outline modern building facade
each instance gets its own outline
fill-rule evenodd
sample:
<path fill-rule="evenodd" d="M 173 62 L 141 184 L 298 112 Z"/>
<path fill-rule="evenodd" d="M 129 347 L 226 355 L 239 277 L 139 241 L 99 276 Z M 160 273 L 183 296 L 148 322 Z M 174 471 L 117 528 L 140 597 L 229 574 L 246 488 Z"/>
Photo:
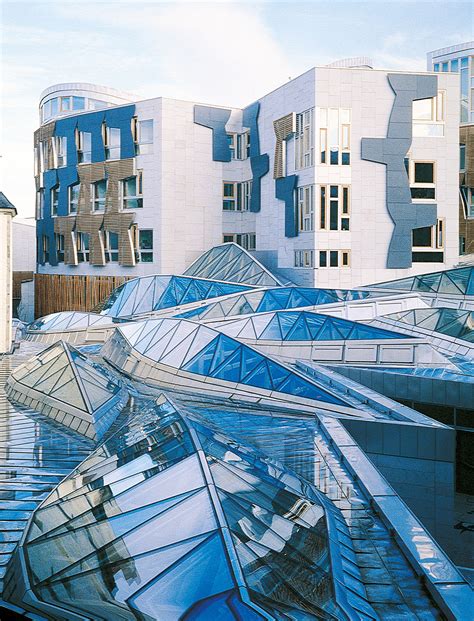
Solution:
<path fill-rule="evenodd" d="M 459 117 L 460 127 L 459 132 L 460 154 L 459 179 L 460 190 L 459 203 L 459 247 L 461 255 L 474 254 L 474 41 L 440 49 L 427 54 L 427 70 L 443 73 L 452 72 L 460 75 L 460 106 Z"/>
<path fill-rule="evenodd" d="M 12 344 L 12 314 L 13 294 L 12 271 L 13 266 L 12 259 L 13 255 L 12 250 L 12 220 L 16 213 L 16 209 L 12 203 L 8 200 L 4 194 L 0 191 L 0 354 L 5 353 L 10 351 Z"/>
<path fill-rule="evenodd" d="M 13 317 L 17 318 L 27 323 L 31 322 L 34 318 L 34 274 L 36 270 L 36 232 L 35 221 L 32 217 L 27 219 L 16 219 L 13 221 L 12 234 L 12 250 L 13 256 L 12 260 L 13 274 Z"/>
<path fill-rule="evenodd" d="M 58 85 L 47 90 L 41 101 L 41 125 L 35 134 L 38 254 L 37 315 L 68 307 L 88 311 L 116 285 L 129 277 L 182 272 L 204 251 L 221 242 L 237 242 L 284 279 L 300 285 L 345 288 L 454 266 L 458 258 L 457 194 L 459 77 L 450 73 L 433 74 L 397 73 L 368 69 L 366 59 L 359 59 L 361 67 L 337 66 L 314 68 L 240 110 L 162 98 L 139 101 L 109 89 L 81 84 Z M 73 287 L 85 294 L 70 296 Z M 76 306 L 64 302 L 74 297 Z"/>

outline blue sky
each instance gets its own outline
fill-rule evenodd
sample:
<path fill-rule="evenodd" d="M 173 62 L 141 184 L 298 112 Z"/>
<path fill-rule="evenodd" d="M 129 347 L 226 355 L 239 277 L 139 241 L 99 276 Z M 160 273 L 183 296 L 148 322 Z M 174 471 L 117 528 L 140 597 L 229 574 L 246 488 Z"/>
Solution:
<path fill-rule="evenodd" d="M 375 67 L 399 70 L 425 70 L 427 51 L 473 39 L 472 6 L 470 2 L 407 0 L 397 2 L 340 0 L 304 2 L 169 2 L 116 0 L 31 2 L 18 0 L 11 2 L 3 0 L 2 7 L 2 165 L 1 188 L 24 217 L 34 214 L 34 192 L 32 154 L 32 135 L 38 124 L 37 106 L 41 90 L 54 83 L 78 81 L 98 83 L 133 92 L 146 98 L 164 96 L 237 106 L 244 105 L 311 67 L 349 56 L 372 56 Z"/>

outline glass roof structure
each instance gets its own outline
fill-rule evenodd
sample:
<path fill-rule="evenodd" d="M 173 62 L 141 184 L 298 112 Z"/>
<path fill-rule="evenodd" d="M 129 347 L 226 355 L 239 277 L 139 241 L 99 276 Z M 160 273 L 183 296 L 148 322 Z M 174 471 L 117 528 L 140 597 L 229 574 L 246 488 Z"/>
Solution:
<path fill-rule="evenodd" d="M 158 275 L 138 278 L 128 281 L 113 291 L 102 307 L 101 314 L 116 317 L 127 317 L 178 306 L 212 298 L 229 295 L 250 289 L 250 286 L 201 279 L 184 276 L 162 276 Z"/>
<path fill-rule="evenodd" d="M 272 313 L 263 313 L 243 319 L 225 321 L 213 324 L 214 328 L 232 337 L 242 339 L 281 341 L 330 341 L 349 340 L 402 339 L 412 338 L 406 335 L 352 321 L 331 316 L 307 311 L 279 311 Z"/>
<path fill-rule="evenodd" d="M 64 609 L 93 618 L 159 621 L 223 619 L 259 620 L 340 619 L 355 618 L 355 607 L 368 613 L 358 618 L 375 619 L 375 613 L 353 585 L 354 579 L 338 570 L 332 559 L 340 554 L 351 564 L 353 555 L 342 516 L 321 493 L 276 462 L 183 415 L 163 397 L 156 402 L 139 400 L 126 425 L 102 444 L 51 493 L 31 519 L 22 547 L 18 550 L 7 587 L 11 585 L 21 557 L 26 567 L 26 579 L 42 610 L 42 603 L 58 607 L 58 619 L 64 618 Z"/>
<path fill-rule="evenodd" d="M 28 327 L 29 331 L 54 332 L 61 332 L 75 330 L 84 330 L 93 327 L 108 327 L 113 325 L 117 320 L 111 317 L 92 313 L 73 311 L 62 312 L 54 313 L 38 319 L 32 322 Z"/>
<path fill-rule="evenodd" d="M 473 270 L 464 268 L 349 291 L 288 286 L 235 244 L 223 244 L 200 257 L 184 275 L 156 275 L 130 280 L 114 291 L 103 304 L 101 313 L 62 312 L 34 321 L 25 337 L 19 332 L 13 355 L 0 357 L 0 619 L 6 609 L 39 621 L 106 621 L 379 621 L 467 619 L 474 606 L 469 551 L 474 532 L 456 522 L 459 472 L 470 472 L 471 462 L 457 452 L 469 431 L 474 381 L 474 360 L 469 344 L 443 338 L 440 332 L 472 341 L 471 312 L 429 307 L 435 294 L 457 296 L 456 304 L 468 307 Z M 434 419 L 431 398 L 443 409 L 454 404 L 453 425 L 447 418 Z M 79 349 L 65 343 L 57 339 L 73 340 Z"/>
<path fill-rule="evenodd" d="M 452 337 L 461 339 L 470 342 L 474 342 L 474 312 L 457 309 L 445 308 L 438 308 L 419 309 L 387 315 L 384 318 L 432 331 L 441 333 Z"/>
<path fill-rule="evenodd" d="M 190 373 L 227 382 L 249 386 L 266 391 L 274 391 L 308 399 L 343 406 L 348 404 L 310 380 L 305 378 L 287 366 L 276 361 L 228 336 L 210 328 L 190 321 L 166 318 L 168 319 L 152 319 L 135 324 L 131 324 L 118 328 L 112 339 L 107 342 L 102 351 L 103 357 L 117 365 L 118 359 L 124 364 L 123 353 L 128 346 L 151 361 Z"/>
<path fill-rule="evenodd" d="M 119 402 L 122 387 L 119 382 L 113 379 L 105 369 L 91 360 L 72 346 L 60 341 L 32 358 L 14 370 L 8 381 L 7 387 L 13 398 L 21 402 L 26 398 L 35 400 L 41 412 L 49 415 L 79 432 L 92 437 L 101 437 L 119 413 L 113 406 Z"/>
<path fill-rule="evenodd" d="M 242 247 L 231 242 L 214 247 L 199 257 L 183 274 L 190 276 L 260 286 L 278 286 L 283 284 L 260 263 Z"/>
<path fill-rule="evenodd" d="M 462 267 L 402 279 L 378 284 L 370 285 L 370 289 L 378 288 L 394 290 L 413 291 L 429 293 L 461 295 L 474 295 L 474 267 Z"/>
<path fill-rule="evenodd" d="M 198 320 L 204 320 L 239 315 L 243 315 L 304 307 L 309 307 L 346 301 L 364 299 L 374 295 L 368 291 L 317 289 L 297 287 L 282 287 L 257 291 L 252 291 L 244 294 L 232 296 L 225 300 L 215 302 L 202 307 L 181 313 L 177 316 L 187 318 L 192 318 Z"/>

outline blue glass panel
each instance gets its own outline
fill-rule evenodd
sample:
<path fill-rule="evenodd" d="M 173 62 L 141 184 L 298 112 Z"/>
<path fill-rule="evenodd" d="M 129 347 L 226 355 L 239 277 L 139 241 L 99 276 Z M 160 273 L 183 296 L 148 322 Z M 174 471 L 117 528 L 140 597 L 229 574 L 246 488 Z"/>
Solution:
<path fill-rule="evenodd" d="M 241 378 L 243 378 L 256 368 L 259 363 L 263 360 L 263 356 L 250 348 L 246 346 L 242 346 L 242 357 Z"/>
<path fill-rule="evenodd" d="M 344 340 L 349 337 L 349 335 L 352 329 L 352 325 L 346 326 L 341 325 L 336 327 L 335 323 L 329 318 L 327 318 L 324 324 L 321 328 L 318 335 L 318 340 L 322 341 L 329 340 Z"/>
<path fill-rule="evenodd" d="M 219 337 L 216 337 L 202 350 L 182 367 L 183 370 L 203 375 L 209 375 L 210 370 L 218 342 Z"/>
<path fill-rule="evenodd" d="M 298 317 L 291 331 L 285 336 L 286 340 L 299 341 L 311 340 L 311 335 L 305 320 L 305 316 L 302 312 Z"/>
<path fill-rule="evenodd" d="M 209 374 L 212 375 L 213 371 L 221 365 L 232 354 L 241 347 L 238 342 L 225 335 L 221 334 L 218 338 L 215 355 Z"/>
<path fill-rule="evenodd" d="M 271 378 L 275 390 L 280 390 L 280 387 L 285 380 L 287 379 L 290 374 L 288 370 L 281 366 L 269 360 L 267 363 L 268 368 Z"/>
<path fill-rule="evenodd" d="M 279 318 L 277 313 L 269 322 L 265 328 L 260 335 L 257 335 L 259 339 L 278 340 L 282 340 L 282 335 L 280 327 Z"/>
<path fill-rule="evenodd" d="M 248 375 L 242 379 L 242 382 L 249 385 L 269 390 L 273 390 L 273 386 L 267 366 L 266 362 L 264 359 L 259 366 L 253 371 Z"/>
<path fill-rule="evenodd" d="M 239 382 L 241 371 L 241 349 L 239 348 L 225 360 L 221 366 L 216 370 L 211 372 L 212 377 L 218 378 L 224 380 L 234 382 Z"/>

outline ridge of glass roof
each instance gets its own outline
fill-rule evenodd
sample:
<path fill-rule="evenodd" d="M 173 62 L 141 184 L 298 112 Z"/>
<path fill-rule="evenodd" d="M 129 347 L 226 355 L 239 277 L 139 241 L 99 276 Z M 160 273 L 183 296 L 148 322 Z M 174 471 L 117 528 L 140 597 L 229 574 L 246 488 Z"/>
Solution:
<path fill-rule="evenodd" d="M 184 276 L 177 276 L 155 275 L 141 277 L 127 281 L 113 291 L 102 306 L 101 315 L 110 315 L 116 317 L 127 317 L 174 307 L 212 298 L 224 296 L 249 290 L 252 286 Z"/>
<path fill-rule="evenodd" d="M 388 289 L 443 294 L 466 295 L 470 296 L 474 295 L 474 267 L 460 267 L 406 278 L 369 285 L 363 289 Z"/>
<path fill-rule="evenodd" d="M 474 312 L 467 310 L 438 307 L 433 308 L 418 309 L 385 315 L 383 319 L 386 319 L 421 328 L 425 330 L 442 333 L 442 334 L 474 343 Z"/>
<path fill-rule="evenodd" d="M 281 286 L 283 283 L 248 252 L 243 248 L 233 242 L 229 242 L 213 247 L 195 260 L 185 271 L 184 275 L 238 283 L 262 286 Z"/>
<path fill-rule="evenodd" d="M 308 311 L 290 310 L 256 314 L 240 319 L 209 323 L 207 325 L 237 339 L 284 341 L 328 341 L 390 339 L 409 339 L 414 337 L 393 331 L 329 315 Z"/>

